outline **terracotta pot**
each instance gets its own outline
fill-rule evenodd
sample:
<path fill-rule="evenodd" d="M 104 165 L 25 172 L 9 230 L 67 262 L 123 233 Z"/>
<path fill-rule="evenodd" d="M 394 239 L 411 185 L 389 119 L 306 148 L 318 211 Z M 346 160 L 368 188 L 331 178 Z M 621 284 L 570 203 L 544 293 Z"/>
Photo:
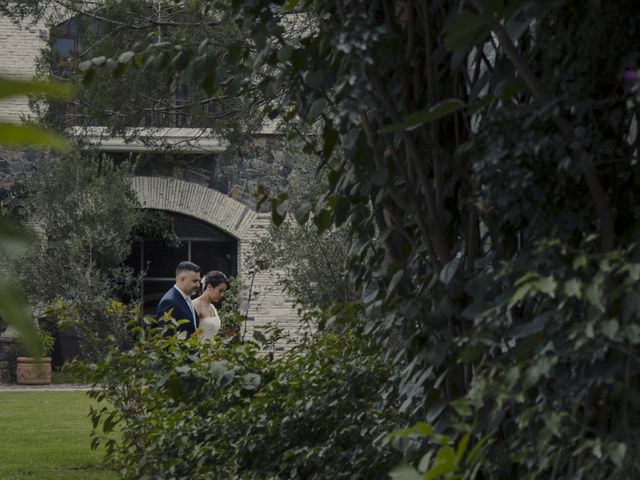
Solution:
<path fill-rule="evenodd" d="M 32 357 L 17 357 L 17 366 L 16 370 L 17 376 L 17 383 L 25 385 L 43 385 L 50 384 L 52 379 L 51 358 L 49 357 L 36 358 Z"/>

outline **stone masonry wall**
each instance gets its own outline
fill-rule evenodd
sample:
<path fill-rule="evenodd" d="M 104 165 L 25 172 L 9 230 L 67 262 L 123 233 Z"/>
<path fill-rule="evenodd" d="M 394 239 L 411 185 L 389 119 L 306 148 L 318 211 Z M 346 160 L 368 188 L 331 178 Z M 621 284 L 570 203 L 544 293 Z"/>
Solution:
<path fill-rule="evenodd" d="M 16 367 L 17 347 L 16 343 L 13 339 L 0 336 L 0 384 L 14 383 L 16 380 Z"/>
<path fill-rule="evenodd" d="M 40 51 L 45 45 L 40 36 L 40 31 L 44 29 L 44 24 L 27 25 L 20 27 L 15 24 L 8 18 L 0 17 L 0 71 L 0 75 L 8 78 L 21 79 L 30 79 L 36 74 L 36 58 Z M 15 97 L 0 101 L 0 121 L 19 121 L 21 117 L 30 114 L 27 97 Z"/>

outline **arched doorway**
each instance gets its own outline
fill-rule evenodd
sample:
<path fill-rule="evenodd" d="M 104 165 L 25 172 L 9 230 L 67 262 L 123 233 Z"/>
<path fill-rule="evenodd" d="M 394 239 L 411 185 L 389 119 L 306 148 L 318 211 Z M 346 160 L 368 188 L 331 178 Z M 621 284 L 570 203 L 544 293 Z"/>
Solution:
<path fill-rule="evenodd" d="M 229 276 L 237 276 L 238 252 L 238 240 L 214 226 L 185 215 L 168 212 L 164 212 L 172 217 L 176 234 L 180 240 L 179 245 L 167 245 L 163 240 L 156 238 L 140 238 L 135 240 L 132 246 L 132 251 L 126 263 L 141 277 L 141 294 L 144 304 L 144 313 L 153 315 L 160 298 L 175 282 L 175 267 L 181 261 L 186 260 L 191 261 L 200 266 L 203 272 L 218 270 Z"/>

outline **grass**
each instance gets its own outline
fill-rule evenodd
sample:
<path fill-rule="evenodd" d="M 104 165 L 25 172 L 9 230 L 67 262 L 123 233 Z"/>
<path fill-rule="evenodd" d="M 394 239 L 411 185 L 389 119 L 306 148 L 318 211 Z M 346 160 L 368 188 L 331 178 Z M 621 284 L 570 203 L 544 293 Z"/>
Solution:
<path fill-rule="evenodd" d="M 111 480 L 119 478 L 118 474 L 102 465 L 104 450 L 91 451 L 90 446 L 91 421 L 87 416 L 91 401 L 83 391 L 65 392 L 35 392 L 0 392 L 0 479 L 7 480 Z"/>

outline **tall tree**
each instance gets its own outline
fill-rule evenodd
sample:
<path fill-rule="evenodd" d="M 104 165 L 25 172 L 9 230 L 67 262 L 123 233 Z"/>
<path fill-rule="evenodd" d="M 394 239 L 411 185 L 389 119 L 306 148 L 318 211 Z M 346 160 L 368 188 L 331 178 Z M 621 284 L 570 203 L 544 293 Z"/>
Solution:
<path fill-rule="evenodd" d="M 403 409 L 449 431 L 454 422 L 478 415 L 476 442 L 483 435 L 489 444 L 484 471 L 500 478 L 529 476 L 619 476 L 639 466 L 625 452 L 637 445 L 637 436 L 623 426 L 630 421 L 633 395 L 618 395 L 603 385 L 623 385 L 627 391 L 636 389 L 630 374 L 636 370 L 638 312 L 631 304 L 638 287 L 637 278 L 624 267 L 635 255 L 627 248 L 637 235 L 635 137 L 632 130 L 638 111 L 622 81 L 623 69 L 637 66 L 636 54 L 627 51 L 638 42 L 635 2 L 460 1 L 278 2 L 232 1 L 236 23 L 251 33 L 252 45 L 240 47 L 238 57 L 254 75 L 243 80 L 259 86 L 263 93 L 284 92 L 265 109 L 273 116 L 314 126 L 319 135 L 306 136 L 307 148 L 328 162 L 337 146 L 343 151 L 338 163 L 326 169 L 329 187 L 312 206 L 312 220 L 321 230 L 346 223 L 351 231 L 351 275 L 358 281 L 367 310 L 369 329 L 383 339 L 391 336 L 401 364 Z M 626 287 L 605 299 L 603 292 L 623 279 Z M 271 199 L 281 216 L 286 197 Z M 606 377 L 592 377 L 593 370 L 607 370 Z M 599 462 L 599 448 L 605 448 L 607 462 Z M 303 221 L 307 212 L 299 209 L 297 216 Z"/>
<path fill-rule="evenodd" d="M 244 34 L 231 22 L 225 21 L 223 12 L 226 2 L 175 2 L 140 0 L 94 2 L 82 0 L 57 0 L 53 2 L 30 1 L 3 5 L 0 11 L 22 22 L 37 19 L 48 27 L 44 34 L 47 45 L 38 61 L 38 71 L 40 75 L 78 84 L 78 93 L 72 100 L 46 105 L 36 102 L 32 104 L 43 123 L 62 129 L 72 128 L 81 141 L 83 133 L 97 134 L 94 127 L 107 127 L 109 135 L 120 135 L 152 142 L 154 129 L 165 127 L 188 127 L 197 129 L 194 138 L 214 132 L 217 136 L 251 130 L 259 127 L 260 100 L 256 95 L 241 97 L 237 95 L 242 86 L 239 82 L 231 82 L 223 92 L 213 88 L 217 78 L 228 68 L 238 68 L 233 48 L 246 42 Z M 128 51 L 132 46 L 144 48 L 148 55 L 144 60 Z M 168 74 L 158 74 L 169 61 L 173 72 Z M 73 74 L 78 70 L 85 73 L 83 78 Z M 137 68 L 127 68 L 135 62 Z M 137 127 L 144 128 L 143 135 Z"/>
<path fill-rule="evenodd" d="M 382 339 L 393 338 L 404 403 L 402 409 L 464 439 L 454 425 L 477 418 L 473 443 L 485 449 L 484 476 L 500 478 L 624 478 L 638 474 L 636 416 L 640 309 L 636 308 L 640 277 L 634 245 L 638 234 L 637 101 L 622 81 L 624 70 L 638 68 L 638 9 L 632 0 L 613 2 L 562 0 L 461 0 L 279 1 L 233 0 L 223 15 L 249 36 L 225 49 L 234 63 L 208 65 L 195 59 L 182 68 L 180 57 L 191 42 L 133 44 L 128 55 L 81 65 L 88 82 L 98 69 L 136 62 L 170 77 L 180 74 L 196 82 L 214 73 L 212 91 L 229 92 L 230 85 L 240 85 L 239 95 L 260 90 L 265 113 L 288 123 L 305 137 L 308 153 L 316 152 L 326 166 L 328 187 L 311 206 L 294 212 L 300 222 L 309 217 L 320 230 L 346 224 L 351 232 L 350 271 L 361 289 L 369 330 Z M 270 199 L 280 222 L 286 209 L 286 195 Z M 466 468 L 462 455 L 448 471 Z M 299 129 L 300 122 L 311 127 L 311 135 Z M 343 153 L 331 161 L 337 147 Z"/>

